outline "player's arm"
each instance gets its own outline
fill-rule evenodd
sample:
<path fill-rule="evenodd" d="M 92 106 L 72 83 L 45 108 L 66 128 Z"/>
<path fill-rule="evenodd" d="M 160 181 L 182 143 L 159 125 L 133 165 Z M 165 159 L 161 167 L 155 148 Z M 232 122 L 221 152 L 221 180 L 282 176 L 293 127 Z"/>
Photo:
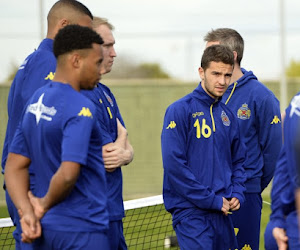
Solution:
<path fill-rule="evenodd" d="M 271 210 L 270 221 L 272 221 L 275 226 L 281 228 L 285 229 L 286 227 L 285 216 L 284 211 L 285 210 L 281 208 L 284 206 L 280 197 L 280 196 L 284 191 L 290 187 L 290 182 L 287 167 L 287 160 L 285 151 L 285 147 L 283 146 L 277 161 L 272 185 L 271 194 Z"/>
<path fill-rule="evenodd" d="M 60 166 L 56 172 L 51 179 L 49 187 L 47 192 L 45 196 L 41 198 L 34 197 L 31 193 L 29 195 L 31 202 L 34 207 L 36 216 L 41 219 L 47 211 L 52 207 L 60 202 L 66 198 L 72 190 L 77 180 L 80 173 L 80 164 L 75 162 L 63 161 Z"/>
<path fill-rule="evenodd" d="M 129 164 L 133 159 L 133 157 L 134 153 L 133 148 L 129 141 L 128 136 L 128 134 L 126 128 L 122 125 L 118 119 L 117 118 L 118 134 L 117 141 L 104 145 L 102 150 L 102 154 L 106 171 L 111 172 L 115 170 L 115 168 L 125 165 Z"/>
<path fill-rule="evenodd" d="M 263 173 L 261 180 L 261 192 L 265 189 L 273 177 L 275 169 L 276 161 L 280 151 L 282 143 L 282 135 L 281 116 L 279 104 L 278 100 L 273 96 L 268 96 L 263 102 L 259 110 L 260 114 L 257 121 L 258 129 L 259 143 L 262 151 L 264 163 L 262 171 Z"/>
<path fill-rule="evenodd" d="M 29 190 L 29 176 L 28 169 L 31 162 L 29 158 L 21 155 L 13 153 L 9 153 L 6 163 L 4 176 L 7 190 L 11 198 L 19 212 L 20 216 L 20 220 L 22 229 L 22 241 L 29 243 L 41 236 L 41 226 L 39 221 L 37 217 L 35 216 L 34 211 L 27 194 Z"/>
<path fill-rule="evenodd" d="M 232 168 L 232 176 L 231 180 L 233 185 L 232 196 L 230 200 L 230 209 L 233 211 L 238 210 L 240 207 L 240 203 L 243 203 L 245 201 L 244 192 L 247 189 L 245 188 L 246 174 L 244 168 L 244 163 L 246 156 L 246 151 L 245 146 L 241 139 L 240 138 L 240 131 L 238 123 L 237 123 L 235 119 L 231 124 L 232 128 L 231 130 L 232 136 L 231 134 L 232 140 L 231 150 Z"/>
<path fill-rule="evenodd" d="M 170 106 L 166 112 L 161 137 L 161 146 L 164 171 L 164 175 L 167 177 L 169 185 L 181 196 L 198 207 L 204 209 L 213 209 L 221 211 L 222 208 L 226 209 L 226 205 L 223 207 L 223 197 L 216 195 L 214 191 L 209 187 L 204 185 L 198 181 L 188 165 L 187 152 L 188 122 L 189 120 L 187 112 L 184 107 L 178 105 L 176 106 Z"/>

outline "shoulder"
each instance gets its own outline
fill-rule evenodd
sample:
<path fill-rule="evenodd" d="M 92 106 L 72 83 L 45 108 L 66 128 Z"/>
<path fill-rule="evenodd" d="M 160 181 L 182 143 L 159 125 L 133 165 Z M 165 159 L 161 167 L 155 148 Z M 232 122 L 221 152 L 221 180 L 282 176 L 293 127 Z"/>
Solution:
<path fill-rule="evenodd" d="M 76 115 L 81 116 L 92 117 L 94 116 L 96 112 L 96 108 L 93 102 L 87 97 L 80 92 L 77 91 L 73 89 L 69 86 L 62 86 L 56 90 L 60 93 L 55 93 L 56 95 L 60 95 L 61 101 L 65 103 L 63 106 L 70 115 Z M 49 85 L 46 85 L 45 88 L 50 88 Z"/>
<path fill-rule="evenodd" d="M 276 97 L 272 91 L 265 85 L 263 83 L 256 79 L 252 79 L 244 86 L 248 86 L 245 88 L 245 92 L 246 90 L 251 97 L 252 95 L 253 100 L 257 100 L 261 102 L 278 101 Z"/>
<path fill-rule="evenodd" d="M 168 106 L 167 111 L 178 111 L 178 112 L 187 110 L 189 106 L 189 104 L 192 100 L 193 98 L 191 94 L 189 94 L 177 100 Z"/>

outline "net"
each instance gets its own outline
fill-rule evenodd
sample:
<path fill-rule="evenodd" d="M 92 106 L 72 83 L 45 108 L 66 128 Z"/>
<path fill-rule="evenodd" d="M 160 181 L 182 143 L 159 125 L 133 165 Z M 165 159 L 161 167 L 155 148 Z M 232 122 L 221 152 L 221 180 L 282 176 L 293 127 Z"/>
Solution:
<path fill-rule="evenodd" d="M 165 209 L 163 203 L 162 195 L 139 199 L 124 202 L 125 212 L 125 218 L 123 219 L 124 233 L 127 245 L 129 250 L 160 249 L 178 249 L 175 233 L 172 227 L 172 221 L 171 216 Z M 0 219 L 0 248 L 5 250 L 14 249 L 14 240 L 12 234 L 14 227 L 10 218 Z"/>
<path fill-rule="evenodd" d="M 170 214 L 164 208 L 162 195 L 156 196 L 129 201 L 124 202 L 126 216 L 123 221 L 125 238 L 129 249 L 164 249 L 166 248 L 177 249 L 175 233 L 172 227 L 172 219 Z"/>
<path fill-rule="evenodd" d="M 12 232 L 13 232 L 15 228 L 10 218 L 4 218 L 0 219 L 0 247 L 1 249 L 6 250 L 15 249 L 14 244 L 15 246 L 13 235 L 12 237 Z"/>

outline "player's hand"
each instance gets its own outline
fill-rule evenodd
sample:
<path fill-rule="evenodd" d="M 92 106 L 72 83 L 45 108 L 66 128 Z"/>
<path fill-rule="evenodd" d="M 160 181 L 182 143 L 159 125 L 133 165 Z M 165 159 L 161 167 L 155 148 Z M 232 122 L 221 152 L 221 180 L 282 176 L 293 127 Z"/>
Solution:
<path fill-rule="evenodd" d="M 42 199 L 42 198 L 35 197 L 32 193 L 33 192 L 29 191 L 28 194 L 29 199 L 31 204 L 32 204 L 34 211 L 35 216 L 39 219 L 41 219 L 44 215 L 46 212 L 46 210 L 42 204 L 43 204 Z"/>
<path fill-rule="evenodd" d="M 240 207 L 240 203 L 238 198 L 234 197 L 230 199 L 229 203 L 230 209 L 231 211 L 235 211 L 239 209 Z"/>
<path fill-rule="evenodd" d="M 33 241 L 41 236 L 42 228 L 41 230 L 41 225 L 39 220 L 32 211 L 23 211 L 19 209 L 18 211 L 20 218 L 20 223 L 22 230 L 21 238 L 22 242 L 27 243 L 32 243 Z"/>
<path fill-rule="evenodd" d="M 285 230 L 281 228 L 275 227 L 272 231 L 273 237 L 275 238 L 278 248 L 278 250 L 287 250 L 288 248 L 288 236 L 287 238 Z"/>
<path fill-rule="evenodd" d="M 112 169 L 124 165 L 124 162 L 126 162 L 126 150 L 119 145 L 119 144 L 115 142 L 116 143 L 111 144 L 106 147 L 103 148 L 102 155 L 104 163 L 106 169 Z"/>
<path fill-rule="evenodd" d="M 227 217 L 230 207 L 229 202 L 226 198 L 222 197 L 223 201 L 223 205 L 221 210 Z"/>

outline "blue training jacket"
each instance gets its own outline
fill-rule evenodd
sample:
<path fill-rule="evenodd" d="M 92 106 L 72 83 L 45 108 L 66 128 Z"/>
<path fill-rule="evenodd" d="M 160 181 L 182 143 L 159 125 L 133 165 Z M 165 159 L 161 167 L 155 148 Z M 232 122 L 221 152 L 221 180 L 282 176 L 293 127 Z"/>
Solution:
<path fill-rule="evenodd" d="M 28 56 L 19 68 L 11 86 L 9 93 L 7 105 L 8 113 L 8 121 L 3 149 L 1 166 L 2 164 L 2 173 L 4 173 L 4 169 L 6 161 L 8 155 L 8 151 L 14 135 L 19 123 L 24 108 L 27 102 L 36 90 L 44 85 L 53 79 L 56 68 L 56 59 L 53 53 L 53 39 L 44 39 L 40 44 L 37 50 Z"/>
<path fill-rule="evenodd" d="M 276 161 L 279 154 L 282 143 L 282 137 L 281 118 L 279 102 L 275 96 L 270 90 L 257 80 L 256 76 L 250 71 L 242 70 L 244 75 L 236 82 L 230 85 L 221 99 L 232 111 L 238 119 L 242 138 L 246 146 L 247 152 L 247 157 L 244 165 L 247 177 L 246 188 L 246 193 L 260 193 L 267 187 L 273 176 L 275 169 Z"/>
<path fill-rule="evenodd" d="M 96 117 L 101 128 L 103 140 L 103 145 L 113 142 L 117 139 L 118 135 L 117 121 L 117 117 L 122 124 L 125 128 L 125 125 L 121 115 L 115 98 L 113 94 L 107 86 L 101 83 L 98 83 L 97 87 L 92 90 L 82 90 L 81 92 L 91 100 L 93 101 L 96 107 Z M 124 211 L 123 198 L 122 194 L 123 188 L 122 172 L 120 167 L 112 172 L 106 172 L 108 202 L 108 206 L 109 216 L 110 221 L 116 221 L 121 220 L 125 215 Z"/>
<path fill-rule="evenodd" d="M 272 211 L 270 217 L 270 221 L 272 221 L 276 227 L 284 228 L 285 229 L 286 228 L 285 221 L 285 216 L 282 207 L 281 196 L 285 190 L 290 188 L 290 186 L 287 169 L 287 162 L 286 155 L 284 147 L 283 147 L 278 158 L 274 175 L 273 184 L 272 182 L 271 199 L 271 209 Z"/>
<path fill-rule="evenodd" d="M 295 204 L 295 190 L 298 186 L 299 177 L 297 171 L 295 147 L 296 140 L 298 139 L 296 136 L 299 130 L 300 119 L 300 92 L 294 96 L 286 110 L 286 116 L 284 122 L 284 143 L 282 149 L 285 155 L 285 163 L 283 173 L 280 177 L 280 181 L 288 183 L 280 190 L 280 205 L 279 212 L 276 213 L 280 219 L 281 215 L 281 221 L 285 221 L 285 226 L 288 237 L 299 238 L 299 233 L 297 221 L 297 214 Z M 281 225 L 279 220 L 276 226 L 280 227 Z M 282 159 L 280 157 L 279 161 Z"/>
<path fill-rule="evenodd" d="M 164 172 L 163 193 L 164 202 L 166 209 L 173 215 L 173 223 L 175 224 L 182 218 L 194 212 L 209 211 L 221 211 L 223 203 L 222 197 L 228 198 L 237 197 L 243 204 L 246 177 L 243 165 L 245 157 L 245 148 L 240 139 L 240 134 L 237 120 L 227 106 L 209 96 L 200 85 L 191 93 L 175 102 L 168 107 L 165 115 L 161 138 L 161 142 Z"/>

